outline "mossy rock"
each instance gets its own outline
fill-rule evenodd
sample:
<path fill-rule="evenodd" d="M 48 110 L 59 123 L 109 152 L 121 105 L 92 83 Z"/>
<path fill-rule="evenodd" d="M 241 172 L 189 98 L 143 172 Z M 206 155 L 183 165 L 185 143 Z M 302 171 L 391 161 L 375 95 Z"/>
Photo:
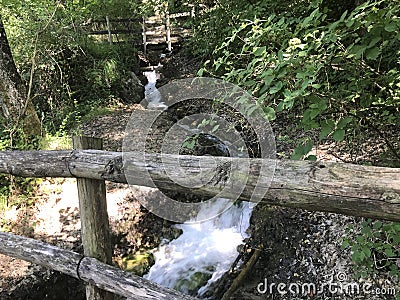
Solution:
<path fill-rule="evenodd" d="M 189 277 L 191 278 L 185 278 L 181 279 L 175 284 L 174 289 L 190 295 L 196 295 L 198 290 L 208 282 L 212 275 L 212 273 L 195 272 Z"/>
<path fill-rule="evenodd" d="M 138 253 L 131 254 L 123 258 L 122 259 L 122 267 L 125 271 L 132 272 L 138 276 L 142 276 L 148 272 L 151 267 L 154 263 L 155 262 L 153 254 L 148 252 L 136 252 Z"/>

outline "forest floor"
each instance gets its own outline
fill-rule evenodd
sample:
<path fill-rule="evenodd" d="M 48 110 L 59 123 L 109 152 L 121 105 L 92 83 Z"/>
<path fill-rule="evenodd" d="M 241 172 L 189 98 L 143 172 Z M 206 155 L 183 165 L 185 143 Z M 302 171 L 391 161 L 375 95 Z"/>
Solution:
<path fill-rule="evenodd" d="M 360 281 L 355 279 L 350 249 L 341 249 L 342 239 L 347 235 L 356 235 L 360 229 L 361 218 L 325 213 L 258 205 L 253 213 L 250 231 L 252 237 L 247 243 L 241 256 L 243 262 L 247 261 L 256 250 L 260 255 L 250 273 L 229 299 L 394 299 L 394 295 L 373 295 L 362 293 L 355 295 L 345 295 L 325 290 L 320 294 L 307 293 L 302 296 L 294 296 L 289 293 L 284 295 L 278 292 L 276 287 L 280 282 L 285 284 L 296 283 L 369 283 L 375 287 L 384 288 L 396 288 L 400 294 L 399 283 L 396 278 L 379 272 Z M 2 216 L 3 222 L 2 226 L 11 232 L 40 240 L 81 253 L 79 207 L 75 181 L 71 179 L 46 179 L 41 182 L 33 204 L 28 207 L 12 207 Z M 138 273 L 144 273 L 151 263 L 151 259 L 137 267 L 128 265 L 137 254 L 148 252 L 159 244 L 162 238 L 173 239 L 178 233 L 171 227 L 172 223 L 163 220 L 150 213 L 140 205 L 138 199 L 143 196 L 139 191 L 132 191 L 127 185 L 107 183 L 107 200 L 114 247 L 114 263 L 120 267 L 129 268 Z M 51 270 L 0 254 L 0 299 L 85 299 L 83 284 L 72 278 Z M 375 165 L 386 165 L 383 156 L 385 147 L 383 139 L 377 136 L 371 136 L 360 142 L 356 149 L 343 143 L 325 142 L 312 150 L 319 160 L 360 163 L 371 163 Z M 108 115 L 97 117 L 81 126 L 84 135 L 100 137 L 104 139 L 104 150 L 121 151 L 125 128 L 133 110 L 142 109 L 140 105 L 131 105 L 120 109 Z M 292 126 L 289 118 L 284 117 L 271 123 L 276 137 L 278 158 L 288 158 L 298 139 L 304 138 L 304 133 Z M 194 76 L 200 62 L 178 53 L 163 62 L 161 83 L 180 78 Z M 238 272 L 234 272 L 224 277 L 212 293 L 214 297 L 220 298 L 229 287 Z M 273 294 L 265 288 L 267 283 L 274 283 Z M 350 224 L 356 229 L 349 233 L 345 233 Z"/>

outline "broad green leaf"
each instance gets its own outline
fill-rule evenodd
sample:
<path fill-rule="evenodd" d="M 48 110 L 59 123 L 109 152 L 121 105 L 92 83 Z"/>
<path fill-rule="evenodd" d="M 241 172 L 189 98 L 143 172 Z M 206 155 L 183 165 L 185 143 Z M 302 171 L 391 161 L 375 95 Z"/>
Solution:
<path fill-rule="evenodd" d="M 319 100 L 319 101 L 315 103 L 310 105 L 310 107 L 314 109 L 319 109 L 317 110 L 322 111 L 326 109 L 327 107 L 327 102 L 323 99 L 321 99 L 315 98 Z"/>
<path fill-rule="evenodd" d="M 274 79 L 276 77 L 273 75 L 266 75 L 264 78 L 264 79 L 265 84 L 268 88 Z"/>
<path fill-rule="evenodd" d="M 308 52 L 303 50 L 304 51 L 301 51 L 298 53 L 299 57 L 306 57 L 308 54 Z"/>
<path fill-rule="evenodd" d="M 263 84 L 261 89 L 259 91 L 259 95 L 264 95 L 267 91 L 269 87 L 269 85 L 265 84 Z"/>
<path fill-rule="evenodd" d="M 365 45 L 354 45 L 354 46 L 350 48 L 350 52 L 354 54 L 357 58 L 360 58 L 363 54 L 367 48 L 367 46 Z"/>
<path fill-rule="evenodd" d="M 371 228 L 368 226 L 366 226 L 362 228 L 361 233 L 364 234 L 369 234 L 371 232 Z"/>
<path fill-rule="evenodd" d="M 344 139 L 345 131 L 346 130 L 341 129 L 337 129 L 333 134 L 333 139 L 336 141 L 342 141 Z"/>
<path fill-rule="evenodd" d="M 303 156 L 303 155 L 299 150 L 298 152 L 296 147 L 295 149 L 291 155 L 290 159 L 295 160 L 300 160 Z"/>
<path fill-rule="evenodd" d="M 393 22 L 392 22 L 388 24 L 383 28 L 388 32 L 395 32 L 397 29 L 397 24 Z"/>
<path fill-rule="evenodd" d="M 345 17 L 346 18 L 348 11 L 346 10 L 342 15 L 340 19 L 339 20 L 340 22 L 344 21 Z"/>
<path fill-rule="evenodd" d="M 346 117 L 342 119 L 338 122 L 337 127 L 339 129 L 344 129 L 348 123 L 349 123 L 354 119 L 351 117 Z"/>
<path fill-rule="evenodd" d="M 321 131 L 319 137 L 320 141 L 321 140 L 326 137 L 332 132 L 334 128 L 334 124 L 332 120 L 332 122 L 328 122 L 326 121 L 321 123 Z"/>
<path fill-rule="evenodd" d="M 211 133 L 213 133 L 217 131 L 220 125 L 218 124 L 216 125 L 215 125 L 211 131 Z"/>
<path fill-rule="evenodd" d="M 348 240 L 344 240 L 341 246 L 342 251 L 343 250 L 349 246 L 350 246 L 350 244 Z"/>
<path fill-rule="evenodd" d="M 366 257 L 370 257 L 371 256 L 371 252 L 370 248 L 366 247 L 365 246 L 362 250 L 362 251 L 365 255 Z"/>
<path fill-rule="evenodd" d="M 266 49 L 266 47 L 264 46 L 260 47 L 256 47 L 254 51 L 253 50 L 253 54 L 257 57 L 257 56 L 261 56 L 265 53 Z"/>
<path fill-rule="evenodd" d="M 374 38 L 370 41 L 370 42 L 368 46 L 368 48 L 370 48 L 376 45 L 382 38 L 379 36 Z"/>
<path fill-rule="evenodd" d="M 313 109 L 312 111 L 311 109 L 310 116 L 311 120 L 315 119 L 315 117 L 319 115 L 321 111 L 318 109 Z"/>
<path fill-rule="evenodd" d="M 374 60 L 378 58 L 381 52 L 379 48 L 380 47 L 372 47 L 374 48 L 367 49 L 365 53 L 367 59 Z"/>
<path fill-rule="evenodd" d="M 352 18 L 348 19 L 345 23 L 348 28 L 353 26 L 354 22 L 354 20 L 355 19 Z"/>
<path fill-rule="evenodd" d="M 314 155 L 310 155 L 306 157 L 305 160 L 313 161 L 317 161 L 317 157 Z"/>
<path fill-rule="evenodd" d="M 380 221 L 376 221 L 373 226 L 373 229 L 377 230 L 378 229 L 382 227 L 382 222 Z"/>
<path fill-rule="evenodd" d="M 280 81 L 279 82 L 275 84 L 276 85 L 272 87 L 269 92 L 270 94 L 274 94 L 278 92 L 282 89 L 283 85 L 283 83 L 284 82 Z"/>
<path fill-rule="evenodd" d="M 304 155 L 311 151 L 312 149 L 313 144 L 311 140 L 308 140 L 307 142 L 302 145 L 303 146 L 302 149 Z"/>
<path fill-rule="evenodd" d="M 275 110 L 271 107 L 266 107 L 264 108 L 263 109 L 263 110 L 267 119 L 267 120 L 271 121 L 275 120 L 276 116 L 275 114 Z"/>
<path fill-rule="evenodd" d="M 282 50 L 278 51 L 278 57 L 279 61 L 283 61 L 284 59 L 282 51 L 280 51 Z"/>
<path fill-rule="evenodd" d="M 242 83 L 242 84 L 247 87 L 251 87 L 255 85 L 256 82 L 253 80 L 249 80 Z"/>
<path fill-rule="evenodd" d="M 386 248 L 384 252 L 388 257 L 392 257 L 396 255 L 395 254 L 392 248 Z"/>
<path fill-rule="evenodd" d="M 294 151 L 291 156 L 291 159 L 295 160 L 299 160 L 300 159 L 311 151 L 313 144 L 311 140 L 308 140 L 300 144 L 298 144 L 294 150 Z"/>
<path fill-rule="evenodd" d="M 311 87 L 315 89 L 319 89 L 321 86 L 321 84 L 312 84 Z"/>

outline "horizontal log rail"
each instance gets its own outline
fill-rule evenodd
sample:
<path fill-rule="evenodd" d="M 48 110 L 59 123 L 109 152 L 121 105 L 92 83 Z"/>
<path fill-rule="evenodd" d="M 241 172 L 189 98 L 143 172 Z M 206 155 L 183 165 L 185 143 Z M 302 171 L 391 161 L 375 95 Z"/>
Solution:
<path fill-rule="evenodd" d="M 197 299 L 174 290 L 163 287 L 150 281 L 101 262 L 93 258 L 83 256 L 77 253 L 63 249 L 32 239 L 7 233 L 0 232 L 0 253 L 21 259 L 53 269 L 108 291 L 126 297 L 137 300 L 150 300 L 175 299 L 190 300 Z"/>
<path fill-rule="evenodd" d="M 112 34 L 134 34 L 139 35 L 143 31 L 139 30 L 119 29 L 116 29 L 118 30 L 110 30 L 112 31 L 104 30 L 94 31 L 86 32 L 90 35 L 106 35 L 110 32 Z"/>
<path fill-rule="evenodd" d="M 328 162 L 318 162 L 283 160 L 271 160 L 266 164 L 270 167 L 266 172 L 274 172 L 269 188 L 261 203 L 317 211 L 321 211 L 396 221 L 400 221 L 400 169 L 367 166 Z M 137 153 L 130 153 L 131 160 L 127 166 L 123 166 L 123 154 L 119 152 L 112 152 L 97 150 L 74 150 L 70 151 L 0 151 L 0 173 L 5 173 L 23 177 L 80 177 L 96 179 L 102 179 L 114 182 L 127 183 L 125 174 L 137 174 L 136 178 L 145 178 L 147 174 L 151 174 L 152 182 L 139 180 L 135 184 L 144 186 L 157 187 L 168 190 L 179 190 L 181 186 L 172 184 L 167 174 L 173 174 L 177 169 L 177 162 L 187 173 L 196 174 L 201 171 L 207 173 L 217 172 L 219 167 L 227 163 L 233 163 L 242 164 L 246 159 L 229 157 L 187 156 L 152 154 L 146 154 L 144 163 L 143 154 Z M 247 184 L 241 196 L 241 200 L 249 200 L 255 186 L 259 184 L 257 172 L 264 161 L 260 159 L 250 159 L 250 174 L 247 174 L 239 168 L 229 175 L 238 178 L 243 177 L 247 178 Z M 203 195 L 215 195 L 216 191 L 222 190 L 221 183 L 216 180 L 193 191 Z M 225 189 L 223 197 L 229 198 L 229 189 Z"/>

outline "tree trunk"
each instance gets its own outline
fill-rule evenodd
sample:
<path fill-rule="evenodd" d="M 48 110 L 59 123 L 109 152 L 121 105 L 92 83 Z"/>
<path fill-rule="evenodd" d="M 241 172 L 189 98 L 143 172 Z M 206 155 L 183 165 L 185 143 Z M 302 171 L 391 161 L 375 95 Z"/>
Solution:
<path fill-rule="evenodd" d="M 2 20 L 1 15 L 0 16 L 0 95 L 1 117 L 6 127 L 11 128 L 21 125 L 25 134 L 30 135 L 40 135 L 41 129 L 40 121 L 38 117 L 32 102 L 31 99 L 27 99 L 26 87 L 24 85 L 15 65 Z"/>

